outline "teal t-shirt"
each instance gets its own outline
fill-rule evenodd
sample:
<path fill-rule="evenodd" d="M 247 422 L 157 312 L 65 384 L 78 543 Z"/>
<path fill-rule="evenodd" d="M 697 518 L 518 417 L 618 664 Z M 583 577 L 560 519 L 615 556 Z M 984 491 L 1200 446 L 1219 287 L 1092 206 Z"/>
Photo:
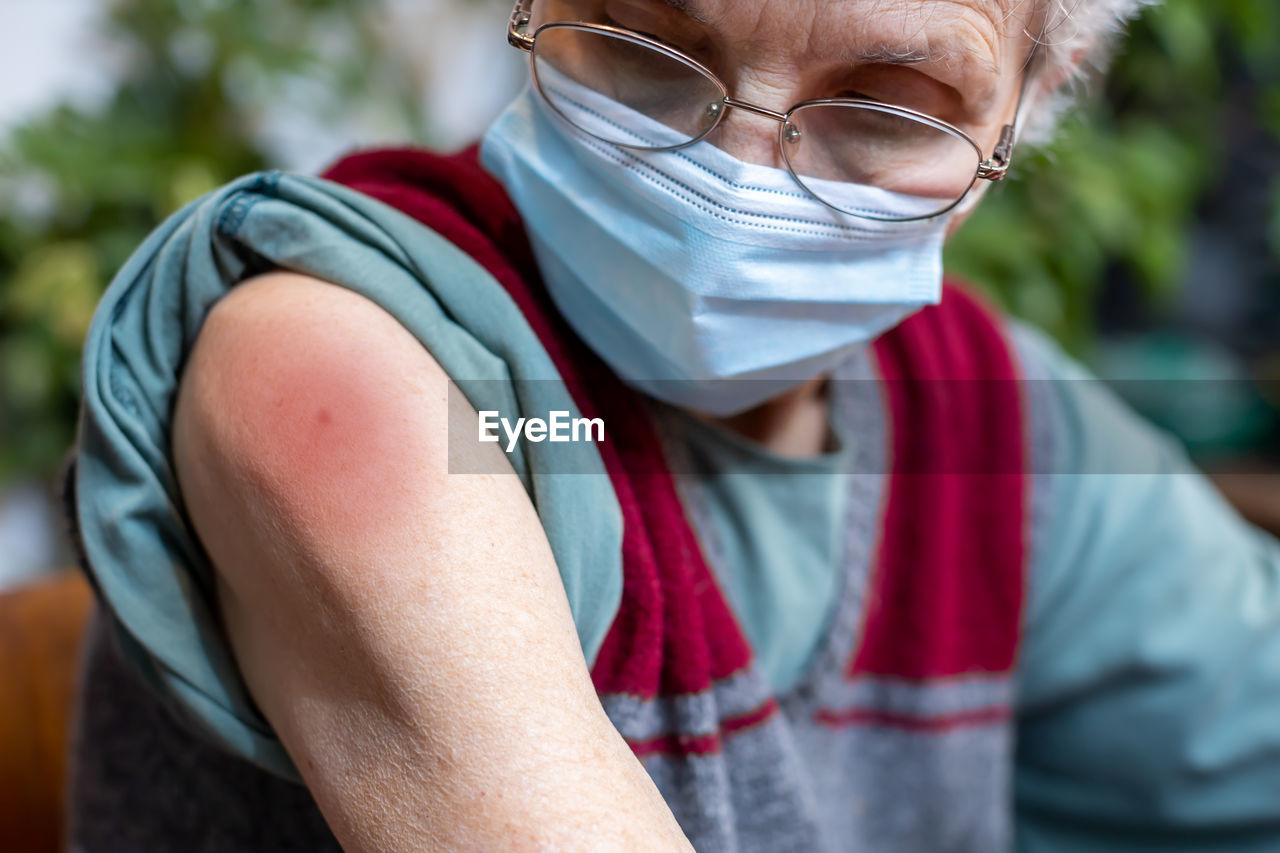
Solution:
<path fill-rule="evenodd" d="M 690 471 L 677 477 L 696 477 L 704 499 L 697 504 L 706 517 L 693 516 L 705 553 L 755 653 L 755 662 L 777 692 L 786 691 L 800 679 L 817 653 L 833 615 L 845 575 L 843 543 L 855 438 L 830 425 L 837 446 L 815 456 L 803 458 L 781 456 L 731 431 L 673 409 L 670 420 L 687 448 Z"/>

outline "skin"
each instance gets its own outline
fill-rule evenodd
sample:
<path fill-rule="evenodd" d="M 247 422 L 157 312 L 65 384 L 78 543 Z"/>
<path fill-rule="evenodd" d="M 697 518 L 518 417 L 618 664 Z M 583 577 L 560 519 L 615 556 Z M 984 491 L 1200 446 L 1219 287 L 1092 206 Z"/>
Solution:
<path fill-rule="evenodd" d="M 491 850 L 689 850 L 689 845 L 652 782 L 605 715 L 595 694 L 552 555 L 534 509 L 516 477 L 449 475 L 447 378 L 432 356 L 388 313 L 350 290 L 303 276 L 278 272 L 241 283 L 212 309 L 191 353 L 174 410 L 173 457 L 189 516 L 215 567 L 219 613 L 250 692 L 285 744 L 339 841 L 350 851 Z M 965 127 L 989 150 L 1010 115 L 1024 49 L 1016 17 L 1004 22 L 978 0 L 768 0 L 703 0 L 700 9 L 612 0 L 616 14 L 647 15 L 646 29 L 693 40 L 740 97 L 777 108 L 855 88 L 888 101 L 909 100 Z M 724 424 L 778 452 L 801 456 L 821 451 L 826 439 L 826 406 L 821 377 Z M 729 117 L 713 141 L 742 158 L 773 158 L 776 125 L 740 113 Z M 928 47 L 933 57 L 925 64 L 858 60 L 857 56 L 909 56 Z M 500 450 L 485 444 L 494 455 L 485 470 L 506 464 Z"/>

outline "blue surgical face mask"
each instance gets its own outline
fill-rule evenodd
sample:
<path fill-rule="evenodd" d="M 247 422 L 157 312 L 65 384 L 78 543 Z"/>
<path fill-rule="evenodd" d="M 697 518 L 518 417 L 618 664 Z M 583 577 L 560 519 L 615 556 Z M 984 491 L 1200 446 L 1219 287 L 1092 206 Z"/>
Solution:
<path fill-rule="evenodd" d="M 705 141 L 674 151 L 647 152 L 613 146 L 575 128 L 553 111 L 530 87 L 498 119 L 483 139 L 482 163 L 505 187 L 524 220 L 551 299 L 578 334 L 626 383 L 672 404 L 720 415 L 738 413 L 830 369 L 917 309 L 940 300 L 942 246 L 949 216 L 911 222 L 882 222 L 841 214 L 805 193 L 785 170 L 742 162 Z M 861 185 L 825 185 L 846 206 L 914 216 L 937 203 Z M 628 109 L 579 86 L 582 123 Z M 645 118 L 629 113 L 633 125 Z"/>

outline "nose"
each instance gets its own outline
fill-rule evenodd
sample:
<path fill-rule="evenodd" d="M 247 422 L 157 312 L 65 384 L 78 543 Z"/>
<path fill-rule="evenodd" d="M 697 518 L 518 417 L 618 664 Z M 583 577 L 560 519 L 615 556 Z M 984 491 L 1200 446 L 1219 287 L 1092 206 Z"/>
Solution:
<path fill-rule="evenodd" d="M 707 141 L 742 161 L 779 168 L 785 168 L 778 142 L 780 132 L 785 122 L 784 114 L 762 104 L 777 101 L 776 92 L 771 99 L 769 89 L 758 87 L 744 87 L 725 100 L 726 113 Z"/>

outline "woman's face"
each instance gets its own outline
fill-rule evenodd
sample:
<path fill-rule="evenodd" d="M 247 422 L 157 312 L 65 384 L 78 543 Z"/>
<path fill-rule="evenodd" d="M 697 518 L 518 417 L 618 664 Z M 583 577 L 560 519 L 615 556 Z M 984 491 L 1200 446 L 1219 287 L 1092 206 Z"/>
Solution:
<path fill-rule="evenodd" d="M 536 0 L 533 7 L 533 27 L 557 19 L 611 24 L 655 36 L 694 56 L 718 75 L 734 97 L 781 112 L 802 101 L 821 98 L 862 97 L 911 108 L 953 124 L 971 135 L 989 157 L 1003 127 L 1012 120 L 1023 67 L 1032 45 L 1027 4 L 1005 0 Z M 776 123 L 742 110 L 731 110 L 708 141 L 740 159 L 780 167 Z"/>

